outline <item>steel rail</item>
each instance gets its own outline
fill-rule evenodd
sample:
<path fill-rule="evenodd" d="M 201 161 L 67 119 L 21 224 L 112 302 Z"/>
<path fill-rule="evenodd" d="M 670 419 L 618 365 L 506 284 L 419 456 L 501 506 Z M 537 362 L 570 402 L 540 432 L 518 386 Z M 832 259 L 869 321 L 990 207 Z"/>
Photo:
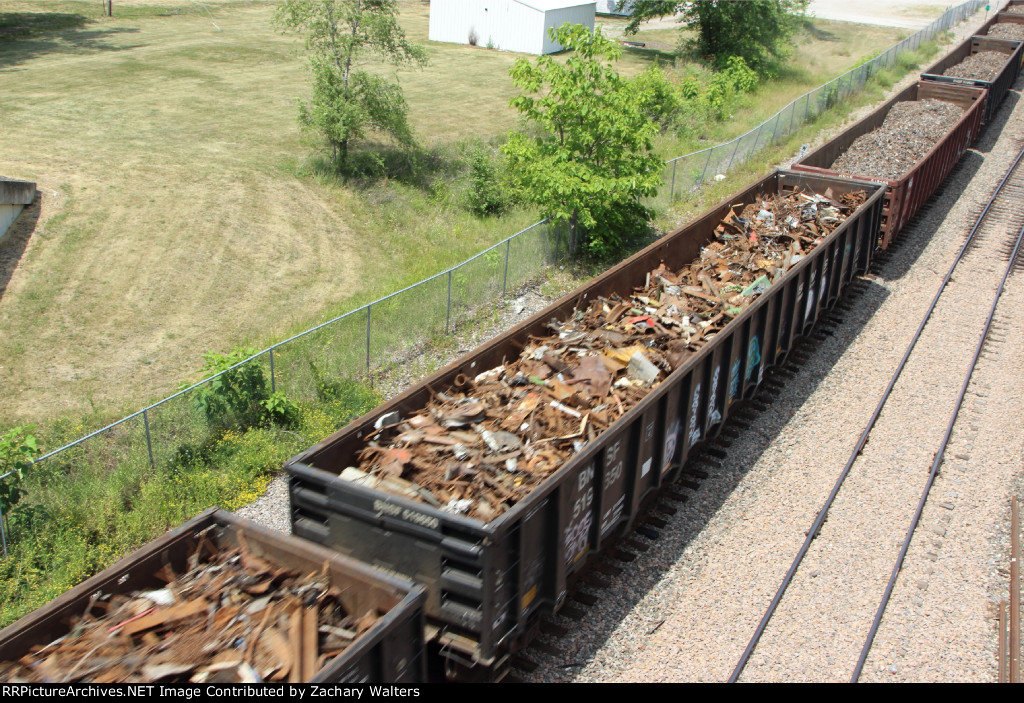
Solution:
<path fill-rule="evenodd" d="M 1011 523 L 1011 566 L 1009 616 L 1009 638 L 1008 679 L 1009 683 L 1020 683 L 1021 673 L 1021 642 L 1020 638 L 1021 634 L 1020 603 L 1021 599 L 1020 580 L 1020 563 L 1021 555 L 1020 532 L 1020 507 L 1019 500 L 1015 495 L 1012 502 Z"/>
<path fill-rule="evenodd" d="M 997 289 L 980 337 L 946 427 L 940 446 L 935 455 L 926 483 L 907 531 L 900 551 L 853 673 L 850 682 L 857 683 L 861 674 L 905 559 L 935 478 L 944 459 L 945 452 L 970 382 L 985 344 L 1007 280 L 1014 268 L 1024 239 L 1024 225 L 1018 233 L 1009 262 Z M 1013 668 L 1011 664 L 1011 678 Z"/>
<path fill-rule="evenodd" d="M 821 528 L 838 493 L 867 442 L 869 436 L 906 365 L 913 350 L 920 338 L 956 268 L 966 254 L 996 200 L 1002 192 L 1008 181 L 1024 157 L 1024 148 L 1022 148 L 983 209 L 944 277 L 911 341 L 842 471 L 838 477 L 824 504 L 806 534 L 806 538 L 728 680 L 731 684 L 736 682 L 747 664 L 763 633 L 778 607 L 796 572 Z"/>
<path fill-rule="evenodd" d="M 1008 678 L 1006 673 L 1007 667 L 1007 639 L 1006 602 L 999 602 L 998 625 L 998 646 L 997 669 L 997 683 L 1008 683 Z"/>

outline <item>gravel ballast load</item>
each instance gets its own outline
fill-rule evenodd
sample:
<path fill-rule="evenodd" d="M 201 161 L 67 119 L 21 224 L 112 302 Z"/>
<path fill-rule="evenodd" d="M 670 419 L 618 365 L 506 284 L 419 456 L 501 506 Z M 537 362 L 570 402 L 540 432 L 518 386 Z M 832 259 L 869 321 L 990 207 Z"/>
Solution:
<path fill-rule="evenodd" d="M 1024 24 L 1020 24 L 1011 22 L 1001 22 L 992 26 L 988 33 L 988 36 L 996 38 L 1018 40 L 1024 39 Z"/>
<path fill-rule="evenodd" d="M 1009 55 L 996 51 L 983 51 L 969 57 L 960 63 L 947 69 L 942 75 L 946 76 L 976 80 L 990 81 L 994 79 L 1006 64 Z"/>
<path fill-rule="evenodd" d="M 840 155 L 831 166 L 833 170 L 848 174 L 885 178 L 898 179 L 912 167 L 944 137 L 962 116 L 963 109 L 952 103 L 930 99 L 898 103 L 890 110 L 883 123 L 875 130 L 856 139 L 847 151 Z"/>

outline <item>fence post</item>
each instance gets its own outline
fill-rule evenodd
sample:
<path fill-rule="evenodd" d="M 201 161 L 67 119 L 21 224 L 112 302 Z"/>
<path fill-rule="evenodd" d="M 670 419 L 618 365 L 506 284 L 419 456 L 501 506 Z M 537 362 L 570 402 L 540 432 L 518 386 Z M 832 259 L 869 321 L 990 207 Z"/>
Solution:
<path fill-rule="evenodd" d="M 368 376 L 370 372 L 370 351 L 371 317 L 371 311 L 372 305 L 366 305 L 367 312 L 366 325 L 366 372 Z"/>
<path fill-rule="evenodd" d="M 726 174 L 730 170 L 734 159 L 739 148 L 740 143 L 742 140 L 742 136 L 736 138 L 736 146 L 731 157 L 726 169 L 725 170 Z"/>
<path fill-rule="evenodd" d="M 752 147 L 748 153 L 751 154 L 755 153 L 757 151 L 762 131 L 763 131 L 764 123 L 760 123 L 758 127 L 754 142 Z M 744 161 L 746 157 L 742 157 L 740 164 Z"/>
<path fill-rule="evenodd" d="M 275 373 L 274 360 L 274 347 L 269 347 L 268 352 L 270 363 L 270 369 L 271 381 L 272 393 L 276 393 Z"/>
<path fill-rule="evenodd" d="M 555 250 L 554 263 L 558 264 L 557 263 L 559 259 L 559 254 L 561 234 L 561 225 L 559 222 L 556 226 L 556 245 Z"/>
<path fill-rule="evenodd" d="M 446 326 L 445 330 L 447 335 L 449 333 L 450 323 L 451 301 L 452 275 L 452 270 L 448 270 L 448 278 L 447 305 L 446 316 Z"/>
<path fill-rule="evenodd" d="M 675 186 L 676 174 L 677 160 L 673 160 L 672 163 L 673 167 L 672 172 L 672 176 L 670 190 L 670 196 L 669 201 L 670 203 L 674 201 L 674 190 Z"/>
<path fill-rule="evenodd" d="M 148 419 L 148 414 L 147 409 L 143 409 L 143 414 L 145 433 L 146 435 L 147 447 L 151 468 L 155 471 L 155 462 L 154 460 L 152 446 L 150 430 Z"/>
<path fill-rule="evenodd" d="M 699 185 L 703 183 L 706 179 L 707 172 L 709 167 L 712 154 L 714 150 L 714 147 L 710 147 L 708 150 L 708 157 L 706 160 L 704 168 L 701 175 L 701 180 Z"/>
<path fill-rule="evenodd" d="M 508 268 L 510 253 L 510 246 L 511 238 L 506 241 L 506 253 L 504 271 L 503 281 L 502 298 L 504 299 L 506 295 L 507 285 L 507 280 Z"/>
<path fill-rule="evenodd" d="M 2 507 L 0 507 L 0 539 L 2 539 L 3 550 L 5 559 L 8 555 L 8 549 L 6 537 L 5 522 L 5 517 L 2 511 Z"/>

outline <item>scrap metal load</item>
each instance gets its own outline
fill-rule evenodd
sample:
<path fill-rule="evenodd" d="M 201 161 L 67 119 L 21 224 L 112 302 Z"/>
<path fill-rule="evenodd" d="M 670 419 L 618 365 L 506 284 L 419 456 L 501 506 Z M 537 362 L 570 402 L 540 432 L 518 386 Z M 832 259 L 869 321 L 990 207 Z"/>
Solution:
<path fill-rule="evenodd" d="M 972 55 L 965 59 L 960 63 L 945 70 L 942 75 L 952 77 L 986 81 L 993 81 L 1007 64 L 1007 54 L 999 51 L 983 51 Z"/>
<path fill-rule="evenodd" d="M 217 550 L 204 538 L 188 561 L 189 572 L 177 577 L 166 563 L 160 576 L 167 587 L 119 595 L 97 592 L 71 626 L 71 632 L 44 646 L 37 645 L 17 661 L 0 662 L 0 681 L 17 683 L 54 683 L 77 682 L 107 683 L 174 682 L 213 683 L 308 682 L 329 660 L 343 653 L 360 635 L 372 628 L 381 616 L 374 609 L 349 613 L 342 604 L 340 588 L 330 583 L 325 562 L 323 571 L 306 574 L 270 563 L 249 551 L 242 536 L 238 550 Z"/>
<path fill-rule="evenodd" d="M 360 466 L 345 468 L 339 478 L 370 488 L 389 492 L 488 523 L 509 509 L 637 403 L 811 251 L 868 198 L 863 190 L 835 197 L 830 188 L 823 194 L 800 192 L 760 197 L 737 213 L 735 205 L 716 228 L 715 237 L 692 263 L 675 272 L 662 265 L 648 273 L 629 298 L 598 297 L 563 321 L 551 320 L 549 336 L 531 336 L 518 357 L 470 378 L 460 373 L 450 388 L 432 389 L 429 404 L 410 417 L 399 417 L 397 411 L 381 416 L 359 456 Z"/>
<path fill-rule="evenodd" d="M 831 168 L 837 172 L 867 176 L 884 179 L 898 179 L 919 161 L 941 140 L 946 136 L 963 115 L 963 108 L 953 103 L 941 100 L 927 99 L 901 102 L 894 105 L 878 128 L 857 138 L 844 153 L 833 162 Z"/>

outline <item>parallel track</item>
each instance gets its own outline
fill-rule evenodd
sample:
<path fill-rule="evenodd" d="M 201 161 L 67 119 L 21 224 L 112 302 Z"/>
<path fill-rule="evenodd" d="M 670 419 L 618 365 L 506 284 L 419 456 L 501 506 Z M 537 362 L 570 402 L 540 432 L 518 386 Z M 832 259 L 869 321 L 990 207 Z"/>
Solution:
<path fill-rule="evenodd" d="M 941 396 L 959 380 L 960 388 L 943 435 L 939 441 L 925 486 L 920 494 L 908 528 L 859 656 L 853 667 L 851 681 L 858 680 L 888 603 L 935 477 L 943 461 L 944 452 L 973 372 L 986 341 L 1005 282 L 1020 262 L 1021 243 L 1024 238 L 1024 154 L 1022 150 L 982 212 L 949 270 L 862 434 L 828 497 L 807 532 L 807 536 L 730 677 L 733 682 L 739 679 L 784 600 L 786 591 L 798 576 L 798 570 L 820 533 L 838 496 L 858 504 L 860 515 L 870 514 L 873 507 L 868 494 L 850 496 L 858 489 L 845 484 L 852 472 L 863 471 L 860 460 L 872 431 L 882 416 L 906 366 L 927 364 L 927 357 L 917 343 L 926 338 L 932 341 L 963 338 L 965 331 L 945 328 L 960 325 L 959 319 L 949 315 L 932 316 L 936 310 L 963 305 L 962 299 L 977 300 L 977 309 L 971 308 L 972 319 L 977 320 L 985 315 L 983 304 L 988 301 L 987 318 L 975 328 L 979 337 L 962 379 L 939 379 L 942 389 L 925 391 L 929 397 Z M 900 446 L 880 447 L 873 441 L 871 450 L 877 456 L 882 452 L 903 456 Z M 992 263 L 1000 259 L 1008 260 L 993 296 L 991 284 L 999 275 Z M 904 381 L 899 390 L 905 397 L 915 392 L 911 382 Z M 821 547 L 819 562 L 829 562 L 828 547 Z M 864 562 L 870 561 L 866 553 L 879 545 L 863 545 L 866 551 Z M 916 421 L 904 415 L 895 420 L 906 423 Z M 986 299 L 979 294 L 987 286 L 990 291 Z M 843 525 L 830 525 L 833 530 L 844 531 Z"/>

